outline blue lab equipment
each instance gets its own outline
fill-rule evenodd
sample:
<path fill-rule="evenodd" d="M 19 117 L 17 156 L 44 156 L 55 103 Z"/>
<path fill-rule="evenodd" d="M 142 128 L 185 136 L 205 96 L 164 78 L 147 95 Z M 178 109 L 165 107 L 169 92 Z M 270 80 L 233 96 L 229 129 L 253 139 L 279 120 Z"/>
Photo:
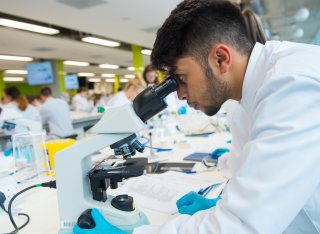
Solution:
<path fill-rule="evenodd" d="M 222 198 L 219 196 L 214 199 L 208 199 L 197 193 L 192 191 L 180 198 L 176 203 L 179 213 L 192 215 L 201 210 L 209 209 L 210 208 L 216 205 L 216 203 Z"/>

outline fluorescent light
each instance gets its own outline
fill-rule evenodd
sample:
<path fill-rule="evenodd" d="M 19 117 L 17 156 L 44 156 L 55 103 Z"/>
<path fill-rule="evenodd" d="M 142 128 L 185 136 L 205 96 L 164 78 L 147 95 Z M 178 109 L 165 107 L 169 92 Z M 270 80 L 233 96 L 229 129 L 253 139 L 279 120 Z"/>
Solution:
<path fill-rule="evenodd" d="M 115 77 L 115 74 L 109 74 L 106 73 L 101 75 L 102 77 L 106 77 L 110 78 Z"/>
<path fill-rule="evenodd" d="M 71 61 L 64 61 L 64 65 L 80 66 L 89 66 L 89 63 L 87 62 Z"/>
<path fill-rule="evenodd" d="M 99 82 L 102 80 L 99 78 L 89 78 L 89 80 L 88 78 L 89 82 Z"/>
<path fill-rule="evenodd" d="M 145 55 L 149 55 L 150 56 L 152 52 L 152 50 L 147 49 L 143 49 L 142 51 L 141 49 L 141 53 Z"/>
<path fill-rule="evenodd" d="M 1 60 L 5 60 L 20 61 L 31 61 L 34 59 L 30 57 L 17 56 L 1 55 L 0 54 L 0 58 Z"/>
<path fill-rule="evenodd" d="M 120 79 L 120 82 L 124 83 L 129 81 L 127 80 L 129 79 Z"/>
<path fill-rule="evenodd" d="M 77 74 L 79 76 L 88 77 L 92 77 L 96 75 L 93 73 L 82 72 Z"/>
<path fill-rule="evenodd" d="M 120 67 L 118 65 L 106 64 L 100 64 L 99 67 L 102 68 L 114 69 L 118 69 Z"/>
<path fill-rule="evenodd" d="M 30 31 L 39 33 L 52 35 L 57 34 L 60 32 L 59 30 L 51 28 L 45 27 L 27 23 L 17 21 L 1 18 L 0 19 L 0 25 L 8 27 Z"/>
<path fill-rule="evenodd" d="M 127 70 L 134 71 L 136 69 L 133 67 L 128 67 Z"/>
<path fill-rule="evenodd" d="M 19 82 L 24 81 L 24 78 L 22 77 L 4 77 L 3 80 L 9 82 Z"/>
<path fill-rule="evenodd" d="M 133 74 L 126 74 L 128 75 L 124 75 L 124 77 L 130 79 L 135 78 L 135 75 Z"/>
<path fill-rule="evenodd" d="M 85 37 L 81 39 L 82 41 L 95 44 L 111 47 L 116 47 L 120 46 L 120 43 L 118 42 L 102 39 L 94 37 Z"/>
<path fill-rule="evenodd" d="M 109 83 L 115 83 L 115 79 L 106 79 L 105 81 Z"/>
<path fill-rule="evenodd" d="M 5 70 L 5 73 L 8 74 L 27 74 L 27 71 L 25 70 Z"/>

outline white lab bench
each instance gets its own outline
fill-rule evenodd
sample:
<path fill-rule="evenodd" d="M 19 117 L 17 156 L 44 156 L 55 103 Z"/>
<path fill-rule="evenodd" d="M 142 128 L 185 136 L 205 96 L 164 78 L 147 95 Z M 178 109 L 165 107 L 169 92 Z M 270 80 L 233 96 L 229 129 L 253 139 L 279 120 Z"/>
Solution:
<path fill-rule="evenodd" d="M 43 188 L 35 188 L 23 194 L 20 199 L 16 199 L 14 203 L 13 208 L 28 214 L 31 218 L 29 224 L 18 233 L 23 234 L 57 234 L 59 227 L 59 219 L 57 197 L 57 193 L 55 189 Z M 158 153 L 160 159 L 163 158 L 170 162 L 182 162 L 184 157 L 194 152 L 204 152 L 208 151 L 208 147 L 212 150 L 219 147 L 224 147 L 226 140 L 230 139 L 230 133 L 217 133 L 207 137 L 198 137 L 184 138 L 184 140 L 179 143 L 173 145 L 173 151 Z M 147 216 L 151 224 L 160 225 L 175 217 L 175 216 L 162 213 L 147 209 L 141 209 Z M 0 233 L 6 233 L 12 231 L 13 228 L 7 214 L 0 210 Z M 18 217 L 16 214 L 14 217 L 16 222 L 19 226 L 25 222 L 25 217 Z M 222 179 L 222 175 L 217 170 L 208 174 L 212 179 L 212 176 Z M 107 193 L 112 194 L 112 190 L 109 189 Z M 148 154 L 148 149 L 145 153 Z M 205 177 L 206 172 L 203 173 Z M 106 149 L 107 152 L 110 149 Z"/>

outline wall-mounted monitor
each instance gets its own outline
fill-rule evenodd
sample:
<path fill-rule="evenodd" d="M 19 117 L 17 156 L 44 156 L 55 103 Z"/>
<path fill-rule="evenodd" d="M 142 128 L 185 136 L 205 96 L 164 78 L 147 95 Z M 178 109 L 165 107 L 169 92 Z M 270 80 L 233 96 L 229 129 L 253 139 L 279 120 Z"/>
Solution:
<path fill-rule="evenodd" d="M 65 87 L 67 90 L 78 89 L 79 89 L 79 81 L 77 75 L 71 74 L 73 75 L 67 75 L 64 77 L 64 81 Z"/>
<path fill-rule="evenodd" d="M 54 77 L 53 73 L 52 66 L 51 62 L 47 61 L 45 62 L 36 63 L 28 64 L 26 65 L 27 75 L 27 81 L 29 85 L 43 85 L 50 84 L 54 83 Z"/>

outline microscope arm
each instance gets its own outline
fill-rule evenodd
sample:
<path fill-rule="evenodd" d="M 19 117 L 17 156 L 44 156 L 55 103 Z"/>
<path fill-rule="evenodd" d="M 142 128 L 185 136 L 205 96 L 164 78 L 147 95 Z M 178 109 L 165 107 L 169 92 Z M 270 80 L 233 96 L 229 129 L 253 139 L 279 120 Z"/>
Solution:
<path fill-rule="evenodd" d="M 135 140 L 134 134 L 140 131 L 146 127 L 144 122 L 167 107 L 164 98 L 178 88 L 178 82 L 173 78 L 169 78 L 164 82 L 155 87 L 148 88 L 138 95 L 132 104 L 128 104 L 123 106 L 112 108 L 108 108 L 98 123 L 89 130 L 92 135 L 63 150 L 58 152 L 55 156 L 55 168 L 57 184 L 58 200 L 60 220 L 60 234 L 71 233 L 73 227 L 79 215 L 88 208 L 97 207 L 108 217 L 108 221 L 114 225 L 121 227 L 124 230 L 131 230 L 135 227 L 146 223 L 146 219 L 143 214 L 137 210 L 127 212 L 116 209 L 111 205 L 110 200 L 103 202 L 104 198 L 102 194 L 102 199 L 94 199 L 91 190 L 90 180 L 88 178 L 88 174 L 92 169 L 91 155 L 108 146 L 113 146 L 117 152 L 126 153 L 126 159 L 132 155 L 130 145 L 134 150 L 140 150 L 141 146 Z M 140 165 L 134 173 L 130 175 L 125 170 L 114 174 L 115 181 L 120 179 L 122 173 L 122 178 L 126 178 L 142 174 L 142 165 Z M 104 180 L 111 176 L 110 172 L 101 171 L 93 175 L 93 177 L 97 176 L 101 182 L 101 175 L 106 176 Z M 147 161 L 140 161 L 145 167 Z M 130 165 L 125 166 L 130 170 Z M 132 162 L 128 158 L 127 163 Z M 107 182 L 103 187 L 107 188 Z M 96 185 L 98 190 L 102 188 Z M 133 161 L 137 161 L 136 157 Z M 130 152 L 127 151 L 128 147 Z"/>

